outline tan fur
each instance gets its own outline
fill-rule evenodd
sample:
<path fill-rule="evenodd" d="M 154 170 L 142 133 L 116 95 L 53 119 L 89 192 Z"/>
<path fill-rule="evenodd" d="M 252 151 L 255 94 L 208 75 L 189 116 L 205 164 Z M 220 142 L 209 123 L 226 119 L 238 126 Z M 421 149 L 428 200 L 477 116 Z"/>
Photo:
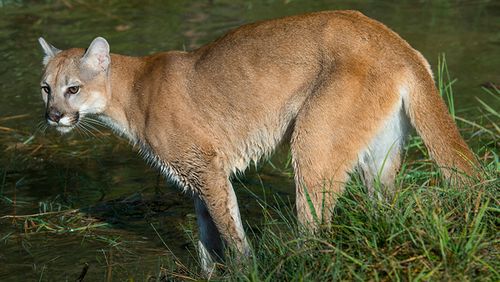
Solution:
<path fill-rule="evenodd" d="M 43 81 L 58 87 L 53 94 L 55 101 L 48 104 L 68 115 L 80 111 L 79 107 L 84 104 L 87 112 L 97 114 L 114 129 L 139 146 L 143 154 L 183 188 L 195 194 L 201 233 L 201 248 L 215 256 L 222 256 L 220 237 L 243 254 L 249 251 L 229 177 L 236 170 L 243 171 L 249 163 L 271 153 L 281 141 L 291 142 L 297 189 L 297 211 L 301 223 L 314 225 L 330 222 L 336 195 L 341 193 L 351 171 L 360 169 L 371 192 L 376 179 L 390 187 L 398 169 L 408 121 L 415 127 L 439 165 L 446 168 L 445 175 L 452 176 L 447 168 L 455 168 L 469 175 L 474 175 L 475 159 L 460 135 L 434 85 L 429 65 L 422 56 L 396 34 L 383 25 L 353 10 L 315 13 L 249 24 L 234 30 L 214 42 L 192 52 L 166 52 L 140 58 L 129 57 L 107 53 L 104 39 L 94 40 L 87 63 L 82 49 L 69 49 L 50 56 L 49 44 L 44 47 L 49 57 Z M 66 77 L 78 78 L 82 86 L 79 94 L 65 98 L 63 91 Z"/>

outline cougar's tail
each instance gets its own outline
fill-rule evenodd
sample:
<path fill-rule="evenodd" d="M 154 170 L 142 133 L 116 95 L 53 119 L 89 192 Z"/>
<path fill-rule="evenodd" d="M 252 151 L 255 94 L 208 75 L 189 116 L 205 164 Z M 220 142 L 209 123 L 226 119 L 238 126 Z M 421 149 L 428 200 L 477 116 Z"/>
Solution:
<path fill-rule="evenodd" d="M 456 179 L 463 183 L 470 183 L 470 179 L 462 174 L 476 178 L 479 165 L 474 155 L 460 135 L 457 127 L 450 115 L 447 108 L 434 83 L 430 70 L 426 69 L 422 66 L 415 75 L 419 79 L 414 79 L 403 98 L 405 110 L 417 132 L 422 138 L 432 157 L 437 163 L 446 177 L 451 179 L 455 184 Z"/>

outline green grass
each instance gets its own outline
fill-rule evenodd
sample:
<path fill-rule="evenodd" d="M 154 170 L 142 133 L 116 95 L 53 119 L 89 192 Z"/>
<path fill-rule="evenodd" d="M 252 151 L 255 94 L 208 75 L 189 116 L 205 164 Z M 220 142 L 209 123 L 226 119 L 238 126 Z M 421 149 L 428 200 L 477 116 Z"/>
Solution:
<path fill-rule="evenodd" d="M 432 280 L 436 281 L 445 280 L 453 281 L 466 280 L 499 280 L 499 260 L 498 215 L 498 183 L 492 183 L 495 179 L 491 178 L 475 187 L 459 188 L 440 183 L 429 185 L 435 173 L 418 173 L 401 180 L 399 189 L 392 202 L 383 202 L 370 198 L 359 181 L 352 181 L 348 186 L 345 193 L 339 200 L 335 209 L 332 227 L 316 235 L 299 233 L 294 214 L 279 204 L 263 211 L 263 219 L 260 229 L 250 236 L 254 246 L 254 255 L 248 267 L 243 269 L 237 263 L 229 264 L 220 277 L 232 280 L 253 281 L 281 281 L 394 280 Z"/>

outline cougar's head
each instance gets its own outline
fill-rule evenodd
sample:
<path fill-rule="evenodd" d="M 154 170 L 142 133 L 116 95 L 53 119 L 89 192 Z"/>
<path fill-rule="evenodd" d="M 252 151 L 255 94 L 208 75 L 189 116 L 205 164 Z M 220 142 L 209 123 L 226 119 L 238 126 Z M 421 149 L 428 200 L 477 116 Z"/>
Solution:
<path fill-rule="evenodd" d="M 105 39 L 101 37 L 97 37 L 92 42 L 87 50 L 79 49 L 70 49 L 62 51 L 47 43 L 43 38 L 39 38 L 39 42 L 45 52 L 45 56 L 43 60 L 45 67 L 41 82 L 41 89 L 42 97 L 46 107 L 45 117 L 48 124 L 55 127 L 59 132 L 64 133 L 68 132 L 75 128 L 83 117 L 88 114 L 98 114 L 103 112 L 106 107 L 110 92 L 109 83 L 108 79 L 110 62 L 109 45 Z"/>

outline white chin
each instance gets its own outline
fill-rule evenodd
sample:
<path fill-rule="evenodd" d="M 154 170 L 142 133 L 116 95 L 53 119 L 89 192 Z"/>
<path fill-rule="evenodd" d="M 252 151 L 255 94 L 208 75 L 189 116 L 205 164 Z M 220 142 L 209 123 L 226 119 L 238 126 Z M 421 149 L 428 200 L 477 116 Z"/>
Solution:
<path fill-rule="evenodd" d="M 59 126 L 55 128 L 57 129 L 56 130 L 60 132 L 62 134 L 64 134 L 69 132 L 75 127 L 71 126 Z"/>

